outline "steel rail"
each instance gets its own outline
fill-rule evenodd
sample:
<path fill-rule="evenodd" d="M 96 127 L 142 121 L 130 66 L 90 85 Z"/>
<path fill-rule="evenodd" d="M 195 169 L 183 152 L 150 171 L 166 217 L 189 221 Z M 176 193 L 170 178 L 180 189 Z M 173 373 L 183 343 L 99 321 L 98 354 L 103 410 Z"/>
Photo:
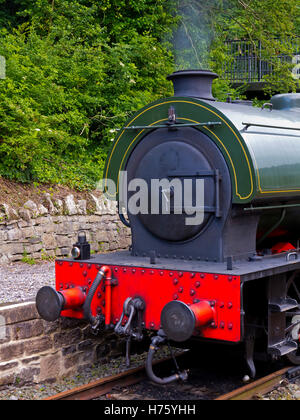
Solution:
<path fill-rule="evenodd" d="M 114 388 L 119 386 L 124 387 L 136 384 L 146 379 L 147 377 L 145 366 L 143 366 L 138 368 L 132 369 L 113 376 L 107 377 L 91 383 L 57 394 L 44 399 L 45 401 L 72 400 L 85 401 L 95 399 L 108 393 Z M 163 364 L 172 361 L 172 357 L 154 361 L 154 366 Z M 188 352 L 185 352 L 175 356 L 177 358 L 183 356 Z"/>
<path fill-rule="evenodd" d="M 111 391 L 114 388 L 118 386 L 126 386 L 133 385 L 140 382 L 145 379 L 146 376 L 144 368 L 140 368 L 131 370 L 115 376 L 111 377 L 104 378 L 98 381 L 85 385 L 78 387 L 68 391 L 49 397 L 45 399 L 47 401 L 66 400 L 72 400 L 85 401 L 94 399 L 104 395 Z"/>
<path fill-rule="evenodd" d="M 291 367 L 288 367 L 271 374 L 256 381 L 246 385 L 227 394 L 221 396 L 215 399 L 220 401 L 235 400 L 250 400 L 254 397 L 258 395 L 264 395 L 270 392 L 280 384 L 283 380 L 287 378 L 287 374 Z"/>
<path fill-rule="evenodd" d="M 113 389 L 117 387 L 124 387 L 133 385 L 141 382 L 148 378 L 144 366 L 142 366 L 113 376 L 107 377 L 91 383 L 46 398 L 45 401 L 70 400 L 86 401 L 98 398 L 109 393 Z M 288 379 L 292 379 L 297 376 L 298 378 L 300 372 L 299 367 L 296 373 L 288 374 L 295 368 L 287 367 L 274 373 L 248 384 L 229 393 L 220 396 L 215 399 L 217 401 L 240 400 L 250 400 L 259 395 L 264 395 L 270 392 L 280 385 L 283 380 Z M 170 357 L 156 361 L 153 365 L 160 365 L 172 361 L 172 357 Z M 186 353 L 179 354 L 176 357 L 185 355 Z"/>

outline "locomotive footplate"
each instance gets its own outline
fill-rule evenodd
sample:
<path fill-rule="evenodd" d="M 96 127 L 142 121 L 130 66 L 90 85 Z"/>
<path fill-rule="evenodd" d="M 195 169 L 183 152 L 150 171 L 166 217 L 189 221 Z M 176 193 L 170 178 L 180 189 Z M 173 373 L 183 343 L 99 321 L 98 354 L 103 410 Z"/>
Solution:
<path fill-rule="evenodd" d="M 125 253 L 108 255 L 100 255 L 88 261 L 80 261 L 62 260 L 56 262 L 56 288 L 59 293 L 74 288 L 82 288 L 87 295 L 98 273 L 102 266 L 108 266 L 111 270 L 113 280 L 115 284 L 111 289 L 111 302 L 107 301 L 106 285 L 104 281 L 98 287 L 91 305 L 91 312 L 94 317 L 107 313 L 107 307 L 110 307 L 109 319 L 110 329 L 115 328 L 123 315 L 123 326 L 128 322 L 128 318 L 122 313 L 125 301 L 129 298 L 142 300 L 146 306 L 143 314 L 143 328 L 148 330 L 157 331 L 161 328 L 161 314 L 166 305 L 172 302 L 180 302 L 195 309 L 195 313 L 205 313 L 205 304 L 213 309 L 213 316 L 209 323 L 196 330 L 194 336 L 238 343 L 241 339 L 241 317 L 243 313 L 241 306 L 241 286 L 240 277 L 232 274 L 223 274 L 207 273 L 201 270 L 191 271 L 168 266 L 165 262 L 154 265 L 143 266 L 139 264 L 147 259 L 139 259 L 136 265 L 132 264 L 132 257 Z M 74 309 L 63 310 L 61 316 L 82 319 L 85 316 L 81 307 Z M 121 254 L 124 261 L 119 263 Z M 197 321 L 197 325 L 202 323 Z"/>
<path fill-rule="evenodd" d="M 149 258 L 132 257 L 128 252 L 98 255 L 88 261 L 58 260 L 56 264 L 56 285 L 57 291 L 63 292 L 70 289 L 80 287 L 87 294 L 93 283 L 99 271 L 103 265 L 110 267 L 115 286 L 111 290 L 111 302 L 106 302 L 106 287 L 104 281 L 99 287 L 91 305 L 91 310 L 94 316 L 107 313 L 107 305 L 110 305 L 109 322 L 112 329 L 121 321 L 123 305 L 128 297 L 142 299 L 145 303 L 143 326 L 149 330 L 158 331 L 161 326 L 161 314 L 165 306 L 172 301 L 181 302 L 189 306 L 202 302 L 209 302 L 215 310 L 214 318 L 210 324 L 196 331 L 194 335 L 204 338 L 233 342 L 237 343 L 242 340 L 244 331 L 243 287 L 245 283 L 300 269 L 300 261 L 294 258 L 288 261 L 285 255 L 276 258 L 245 262 L 235 262 L 232 270 L 228 270 L 226 264 L 218 263 L 157 259 L 155 264 L 151 264 Z M 64 310 L 61 315 L 67 317 L 83 319 L 84 315 L 82 308 Z M 124 325 L 128 322 L 125 316 Z"/>

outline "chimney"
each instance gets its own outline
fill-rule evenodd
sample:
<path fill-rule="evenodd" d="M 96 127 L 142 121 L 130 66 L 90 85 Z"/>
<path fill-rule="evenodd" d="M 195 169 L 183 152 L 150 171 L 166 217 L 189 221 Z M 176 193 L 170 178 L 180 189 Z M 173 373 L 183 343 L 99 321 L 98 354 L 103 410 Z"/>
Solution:
<path fill-rule="evenodd" d="M 212 95 L 212 84 L 214 80 L 218 78 L 217 74 L 207 70 L 185 70 L 176 72 L 167 77 L 167 80 L 172 80 L 174 87 L 174 95 L 177 97 L 193 97 L 206 100 L 215 101 L 215 99 Z"/>

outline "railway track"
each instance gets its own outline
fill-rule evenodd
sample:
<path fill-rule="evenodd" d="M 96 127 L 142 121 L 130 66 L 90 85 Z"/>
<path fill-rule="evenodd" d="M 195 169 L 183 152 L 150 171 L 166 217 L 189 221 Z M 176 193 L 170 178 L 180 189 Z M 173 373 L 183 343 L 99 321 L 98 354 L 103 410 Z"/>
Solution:
<path fill-rule="evenodd" d="M 109 377 L 104 378 L 86 385 L 81 386 L 47 398 L 45 399 L 46 401 L 65 400 L 90 400 L 98 398 L 108 393 L 117 387 L 125 387 L 139 383 L 146 379 L 147 376 L 144 365 L 143 367 L 132 369 L 122 373 Z M 162 366 L 172 361 L 172 357 L 169 357 L 164 359 L 154 362 L 154 366 L 158 365 Z M 176 356 L 176 358 L 184 356 L 187 353 L 183 353 Z"/>
<path fill-rule="evenodd" d="M 220 401 L 233 400 L 250 400 L 260 395 L 265 395 L 273 390 L 282 383 L 285 379 L 289 378 L 289 377 L 288 373 L 292 371 L 292 367 L 287 367 L 262 378 L 258 380 L 248 384 L 229 393 L 223 395 L 215 399 Z M 297 372 L 298 377 L 300 372 Z"/>
<path fill-rule="evenodd" d="M 140 367 L 120 374 L 102 379 L 94 382 L 47 398 L 46 401 L 65 400 L 88 400 L 99 399 L 104 396 L 108 396 L 108 399 L 118 400 L 118 396 L 123 394 L 109 394 L 116 388 L 121 390 L 134 385 L 139 384 L 146 380 L 147 376 L 144 367 Z M 281 385 L 284 380 L 292 380 L 300 377 L 300 368 L 295 368 L 287 367 L 234 390 L 231 392 L 211 399 L 218 401 L 235 400 L 250 400 L 256 397 L 265 395 Z M 156 362 L 156 366 L 162 367 L 170 362 L 172 358 L 168 358 Z M 130 400 L 134 400 L 134 395 L 130 399 L 130 391 L 129 394 L 125 399 Z M 181 385 L 186 389 L 190 385 Z M 204 398 L 199 398 L 195 397 L 195 400 Z M 146 398 L 151 400 L 153 398 Z M 180 388 L 180 384 L 177 388 Z"/>

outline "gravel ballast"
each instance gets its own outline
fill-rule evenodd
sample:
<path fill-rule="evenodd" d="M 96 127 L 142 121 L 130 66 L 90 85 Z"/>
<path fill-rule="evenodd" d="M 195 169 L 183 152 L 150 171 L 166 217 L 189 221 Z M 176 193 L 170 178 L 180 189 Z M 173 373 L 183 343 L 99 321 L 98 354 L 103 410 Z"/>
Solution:
<path fill-rule="evenodd" d="M 41 262 L 33 265 L 31 265 L 24 263 L 16 263 L 8 265 L 0 265 L 0 304 L 13 303 L 18 303 L 31 300 L 34 301 L 37 293 L 42 286 L 50 286 L 55 287 L 55 262 Z"/>

